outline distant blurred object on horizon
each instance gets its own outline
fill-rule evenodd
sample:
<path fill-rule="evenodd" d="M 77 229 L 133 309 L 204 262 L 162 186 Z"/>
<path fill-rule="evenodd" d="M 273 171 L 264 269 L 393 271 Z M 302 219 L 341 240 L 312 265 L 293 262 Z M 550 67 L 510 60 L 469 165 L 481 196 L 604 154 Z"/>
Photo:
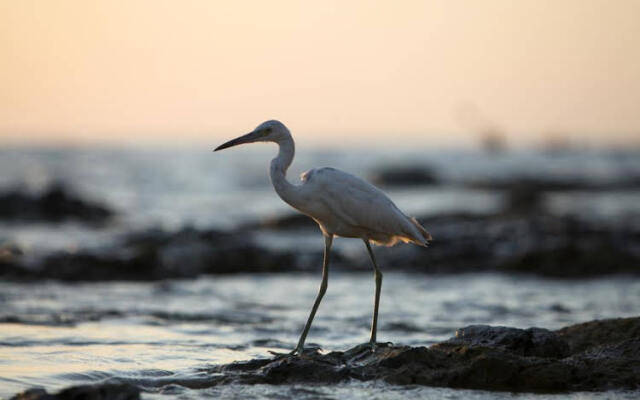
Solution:
<path fill-rule="evenodd" d="M 482 133 L 482 148 L 486 151 L 490 153 L 498 153 L 502 152 L 507 151 L 508 147 L 505 135 L 499 128 L 490 128 Z"/>

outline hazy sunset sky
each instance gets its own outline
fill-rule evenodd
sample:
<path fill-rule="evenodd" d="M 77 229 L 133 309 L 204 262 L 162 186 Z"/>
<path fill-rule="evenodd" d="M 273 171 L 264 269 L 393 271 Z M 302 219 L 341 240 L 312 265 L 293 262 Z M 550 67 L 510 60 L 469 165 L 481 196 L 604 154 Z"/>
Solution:
<path fill-rule="evenodd" d="M 0 143 L 131 143 L 155 141 L 216 143 L 248 131 L 265 119 L 276 118 L 288 124 L 298 141 L 327 145 L 364 142 L 370 145 L 396 143 L 470 144 L 478 141 L 478 132 L 496 127 L 506 133 L 511 144 L 534 144 L 564 134 L 575 144 L 600 145 L 640 144 L 640 0 L 369 1 L 178 1 L 0 0 Z"/>

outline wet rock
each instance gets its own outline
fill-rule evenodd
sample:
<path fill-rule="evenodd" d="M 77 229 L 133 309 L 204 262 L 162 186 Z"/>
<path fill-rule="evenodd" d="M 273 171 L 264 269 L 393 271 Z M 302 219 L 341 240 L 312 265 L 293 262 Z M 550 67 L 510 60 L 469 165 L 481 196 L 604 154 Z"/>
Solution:
<path fill-rule="evenodd" d="M 640 178 L 636 176 L 623 177 L 604 181 L 588 180 L 575 177 L 559 178 L 547 178 L 524 176 L 515 176 L 505 179 L 489 179 L 470 181 L 465 185 L 476 189 L 493 190 L 512 190 L 515 188 L 528 187 L 533 190 L 541 192 L 562 191 L 594 191 L 617 190 L 637 190 L 640 186 Z"/>
<path fill-rule="evenodd" d="M 608 345 L 619 343 L 631 338 L 640 339 L 640 324 L 638 318 L 621 318 L 619 319 L 597 320 L 570 326 L 561 329 L 555 332 L 568 343 L 572 353 L 578 353 L 597 346 Z"/>
<path fill-rule="evenodd" d="M 11 398 L 11 400 L 135 400 L 140 399 L 140 390 L 136 387 L 130 384 L 112 383 L 103 383 L 105 384 L 87 385 L 76 386 L 64 389 L 56 394 L 49 394 L 43 389 L 30 389 Z"/>
<path fill-rule="evenodd" d="M 564 305 L 560 303 L 553 303 L 549 308 L 549 310 L 554 312 L 559 313 L 566 314 L 571 313 L 571 310 L 567 307 Z"/>
<path fill-rule="evenodd" d="M 520 329 L 505 327 L 495 327 L 484 325 L 473 325 L 458 330 L 455 337 L 449 340 L 446 344 L 456 346 L 461 345 L 475 347 L 490 347 L 516 354 L 524 356 L 529 356 L 553 358 L 559 358 L 566 357 L 569 353 L 569 345 L 555 334 L 547 330 L 538 328 Z"/>
<path fill-rule="evenodd" d="M 622 273 L 636 274 L 640 272 L 638 255 L 629 250 L 618 246 L 614 243 L 604 240 L 591 246 L 582 246 L 577 243 L 569 243 L 555 248 L 532 251 L 509 259 L 499 265 L 497 269 L 509 272 L 519 272 L 532 273 L 545 276 L 564 278 L 573 278 L 588 277 L 605 274 Z"/>
<path fill-rule="evenodd" d="M 543 207 L 543 202 L 544 192 L 537 187 L 525 184 L 515 185 L 507 190 L 504 201 L 503 208 L 506 212 L 517 213 L 522 213 L 539 212 Z"/>
<path fill-rule="evenodd" d="M 439 183 L 437 176 L 434 171 L 426 167 L 391 167 L 379 170 L 374 172 L 371 178 L 374 183 L 379 185 L 388 187 L 397 186 L 416 186 L 433 185 Z"/>
<path fill-rule="evenodd" d="M 318 224 L 312 219 L 304 214 L 297 213 L 293 214 L 290 214 L 278 217 L 269 218 L 259 222 L 246 225 L 240 228 L 240 230 L 266 229 L 275 230 L 318 230 Z"/>
<path fill-rule="evenodd" d="M 408 244 L 374 250 L 383 270 L 389 269 L 431 273 L 449 273 L 495 271 L 510 273 L 523 273 L 562 278 L 581 278 L 609 274 L 640 274 L 640 223 L 633 223 L 632 217 L 623 223 L 609 224 L 589 222 L 570 217 L 557 217 L 542 213 L 538 214 L 501 213 L 488 215 L 454 214 L 419 219 L 435 237 L 428 249 Z M 73 252 L 58 252 L 37 258 L 9 245 L 0 248 L 0 276 L 5 279 L 54 279 L 76 281 L 115 280 L 153 280 L 194 277 L 205 274 L 219 274 L 300 271 L 316 271 L 322 262 L 322 246 L 281 250 L 270 249 L 253 240 L 253 231 L 245 229 L 233 231 L 201 230 L 187 228 L 174 232 L 153 229 L 129 234 L 102 248 L 83 249 Z M 335 270 L 370 271 L 371 265 L 363 246 L 360 252 L 349 253 L 334 249 L 330 266 Z"/>
<path fill-rule="evenodd" d="M 380 266 L 434 273 L 500 271 L 512 273 L 524 273 L 563 278 L 581 278 L 609 274 L 640 274 L 640 230 L 633 224 L 600 224 L 569 217 L 558 217 L 545 214 L 533 214 L 529 215 L 507 214 L 483 215 L 454 214 L 418 219 L 432 234 L 434 239 L 428 248 L 404 245 L 376 251 Z"/>
<path fill-rule="evenodd" d="M 73 253 L 61 252 L 47 256 L 37 270 L 31 270 L 37 279 L 52 279 L 70 281 L 146 280 L 157 279 L 157 255 L 153 252 L 141 252 L 130 255 L 116 253 L 112 255 L 104 254 L 94 254 L 87 252 Z"/>
<path fill-rule="evenodd" d="M 32 221 L 59 222 L 71 220 L 95 224 L 105 223 L 115 213 L 104 205 L 88 201 L 73 194 L 63 184 L 55 183 L 39 195 L 33 195 L 20 190 L 10 190 L 0 195 L 0 219 L 19 222 Z"/>
<path fill-rule="evenodd" d="M 205 274 L 228 274 L 244 272 L 280 272 L 293 269 L 296 264 L 294 254 L 269 250 L 256 245 L 244 235 L 210 230 L 203 231 L 186 228 L 177 232 L 171 233 L 158 230 L 152 230 L 131 234 L 111 245 L 96 249 L 73 252 L 56 252 L 29 264 L 24 264 L 14 260 L 4 262 L 0 258 L 0 275 L 7 279 L 25 280 L 42 279 L 52 279 L 68 281 L 153 280 L 193 277 Z"/>
<path fill-rule="evenodd" d="M 380 380 L 399 385 L 421 385 L 476 389 L 541 392 L 554 392 L 621 389 L 638 389 L 640 385 L 640 318 L 596 321 L 569 327 L 554 332 L 539 328 L 520 329 L 504 327 L 472 326 L 460 329 L 453 338 L 429 347 L 379 346 L 374 353 L 365 344 L 343 352 L 338 351 L 325 354 L 312 350 L 301 356 L 278 356 L 272 359 L 261 359 L 218 366 L 211 369 L 213 384 L 243 383 L 248 384 L 292 384 L 305 383 L 328 384 L 354 379 L 363 381 Z M 613 331 L 617 333 L 612 336 L 608 334 Z"/>

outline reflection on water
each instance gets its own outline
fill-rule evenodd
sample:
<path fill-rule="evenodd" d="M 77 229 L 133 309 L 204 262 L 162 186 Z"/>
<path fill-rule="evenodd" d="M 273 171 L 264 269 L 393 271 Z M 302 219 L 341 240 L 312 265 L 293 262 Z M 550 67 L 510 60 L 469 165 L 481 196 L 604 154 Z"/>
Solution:
<path fill-rule="evenodd" d="M 484 392 L 389 386 L 373 383 L 340 385 L 336 387 L 230 387 L 208 388 L 206 366 L 238 360 L 268 356 L 267 351 L 293 348 L 318 288 L 320 277 L 315 275 L 285 274 L 275 276 L 247 275 L 154 283 L 108 283 L 72 285 L 48 282 L 28 284 L 0 283 L 0 346 L 0 396 L 7 396 L 31 386 L 41 385 L 53 390 L 69 385 L 118 378 L 141 386 L 160 398 L 178 394 L 196 397 L 206 394 L 244 398 L 256 397 L 327 398 L 361 398 L 374 392 L 381 398 L 485 398 L 492 396 Z M 383 286 L 379 333 L 380 340 L 412 345 L 427 345 L 451 336 L 456 328 L 471 324 L 488 324 L 521 327 L 539 326 L 552 329 L 592 319 L 634 315 L 640 302 L 640 281 L 622 277 L 583 281 L 548 280 L 487 274 L 451 276 L 412 275 L 387 272 Z M 334 273 L 330 278 L 329 288 L 310 333 L 309 342 L 320 344 L 325 350 L 344 349 L 367 340 L 372 309 L 373 277 L 369 274 Z"/>

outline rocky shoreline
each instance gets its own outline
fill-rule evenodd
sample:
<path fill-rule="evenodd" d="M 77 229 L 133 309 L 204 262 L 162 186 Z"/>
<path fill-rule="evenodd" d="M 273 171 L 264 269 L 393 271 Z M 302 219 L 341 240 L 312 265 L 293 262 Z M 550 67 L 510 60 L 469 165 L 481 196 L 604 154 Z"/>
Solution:
<path fill-rule="evenodd" d="M 373 353 L 366 344 L 348 350 L 323 353 L 312 349 L 301 356 L 278 356 L 206 367 L 202 370 L 211 376 L 207 382 L 199 382 L 202 388 L 231 384 L 295 384 L 328 385 L 351 380 L 366 381 L 383 381 L 393 385 L 415 385 L 517 392 L 560 393 L 577 391 L 639 390 L 640 386 L 640 317 L 620 319 L 598 320 L 570 326 L 554 331 L 538 328 L 523 329 L 474 325 L 459 329 L 454 337 L 428 347 L 381 345 Z M 13 400 L 110 399 L 139 399 L 140 389 L 128 383 L 106 383 L 68 388 L 53 396 L 42 389 L 33 389 L 14 396 Z"/>
<path fill-rule="evenodd" d="M 571 216 L 553 215 L 546 211 L 541 199 L 550 184 L 529 185 L 515 182 L 506 188 L 502 210 L 491 214 L 454 213 L 417 218 L 435 237 L 429 249 L 406 245 L 376 251 L 378 260 L 383 269 L 433 273 L 448 273 L 493 271 L 509 273 L 524 273 L 557 278 L 580 278 L 611 274 L 640 274 L 640 215 L 630 215 L 622 220 L 610 221 L 587 220 Z M 158 280 L 176 278 L 193 278 L 201 275 L 218 274 L 299 271 L 318 271 L 322 257 L 322 247 L 275 250 L 262 245 L 256 238 L 256 234 L 276 231 L 297 235 L 320 235 L 315 222 L 302 214 L 292 214 L 247 224 L 229 230 L 184 228 L 173 232 L 157 229 L 129 232 L 100 247 L 76 249 L 42 254 L 35 249 L 24 250 L 12 243 L 10 238 L 0 238 L 0 278 L 26 281 L 44 279 L 68 281 L 132 280 Z M 79 221 L 96 229 L 109 221 L 113 222 L 117 213 L 105 206 L 79 198 L 60 185 L 54 185 L 39 196 L 14 191 L 0 195 L 0 219 L 11 222 L 30 223 L 36 221 L 53 224 L 68 220 Z M 366 257 L 343 254 L 335 248 L 332 254 L 332 268 L 352 271 L 371 270 Z"/>
<path fill-rule="evenodd" d="M 420 219 L 435 236 L 430 248 L 405 245 L 375 250 L 382 269 L 430 273 L 486 272 L 523 273 L 556 278 L 582 278 L 613 274 L 627 274 L 636 275 L 640 273 L 640 230 L 632 220 L 626 225 L 609 225 L 589 223 L 570 217 L 556 217 L 545 214 L 529 215 L 503 213 L 499 215 L 448 215 Z M 257 228 L 226 231 L 187 228 L 174 232 L 155 230 L 131 233 L 102 248 L 53 253 L 40 257 L 29 257 L 7 248 L 0 252 L 0 278 L 15 280 L 53 279 L 67 281 L 129 280 L 139 281 L 197 277 L 201 275 L 301 271 L 317 271 L 322 259 L 321 248 L 275 250 L 262 246 L 253 237 Z M 332 255 L 332 269 L 350 271 L 369 271 L 366 257 L 349 256 L 336 249 Z M 305 230 L 304 234 L 320 234 L 308 229 L 318 229 L 301 218 L 287 218 L 282 222 L 269 222 L 265 230 Z"/>
<path fill-rule="evenodd" d="M 219 383 L 250 383 L 287 384 L 303 382 L 318 384 L 330 384 L 351 379 L 364 381 L 379 380 L 398 385 L 419 385 L 473 389 L 525 392 L 597 391 L 619 389 L 638 389 L 640 385 L 640 317 L 587 322 L 554 331 L 538 328 L 521 329 L 480 325 L 469 326 L 458 330 L 455 337 L 428 347 L 382 346 L 372 353 L 366 344 L 346 351 L 323 354 L 312 352 L 301 357 L 287 356 L 229 364 L 212 368 L 211 372 L 222 375 Z"/>

